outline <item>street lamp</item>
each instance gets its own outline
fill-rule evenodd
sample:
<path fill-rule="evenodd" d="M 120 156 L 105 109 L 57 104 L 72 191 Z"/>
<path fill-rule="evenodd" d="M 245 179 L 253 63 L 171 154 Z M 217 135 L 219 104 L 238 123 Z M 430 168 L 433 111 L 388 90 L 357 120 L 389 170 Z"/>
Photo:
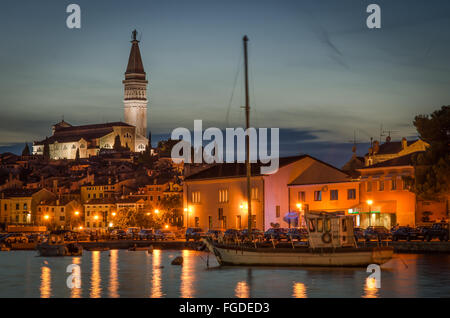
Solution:
<path fill-rule="evenodd" d="M 75 211 L 74 213 L 77 217 L 79 215 L 79 211 Z"/>
<path fill-rule="evenodd" d="M 157 209 L 155 209 L 154 212 L 155 214 L 159 214 L 159 210 Z"/>

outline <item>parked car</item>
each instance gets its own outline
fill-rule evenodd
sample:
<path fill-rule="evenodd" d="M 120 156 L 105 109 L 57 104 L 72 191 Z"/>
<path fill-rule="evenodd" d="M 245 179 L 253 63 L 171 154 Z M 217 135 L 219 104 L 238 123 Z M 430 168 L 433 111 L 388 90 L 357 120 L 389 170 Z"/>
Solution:
<path fill-rule="evenodd" d="M 224 230 L 218 229 L 211 229 L 207 231 L 206 236 L 211 238 L 213 239 L 217 239 L 222 236 L 224 235 Z"/>
<path fill-rule="evenodd" d="M 264 232 L 258 229 L 252 229 L 251 232 L 251 236 L 252 240 L 259 239 L 264 239 Z M 245 239 L 249 237 L 248 230 L 249 229 L 242 229 L 239 234 L 241 239 Z"/>
<path fill-rule="evenodd" d="M 0 242 L 7 243 L 7 244 L 16 243 L 28 243 L 28 237 L 21 233 L 10 233 L 1 238 Z"/>
<path fill-rule="evenodd" d="M 268 241 L 269 241 L 272 239 L 279 241 L 284 240 L 288 240 L 287 230 L 282 228 L 269 228 L 264 234 L 264 239 Z"/>
<path fill-rule="evenodd" d="M 142 229 L 138 232 L 138 236 L 140 240 L 152 240 L 156 239 L 157 236 L 156 235 L 152 229 Z"/>
<path fill-rule="evenodd" d="M 359 239 L 364 239 L 364 229 L 363 229 L 359 227 L 355 227 L 354 230 L 354 236 L 356 241 L 361 240 Z"/>
<path fill-rule="evenodd" d="M 405 226 L 398 227 L 398 228 L 392 232 L 392 239 L 393 241 L 404 240 L 410 241 L 411 240 L 423 239 L 423 234 L 420 230 Z"/>
<path fill-rule="evenodd" d="M 126 229 L 127 238 L 130 239 L 135 239 L 139 238 L 139 236 L 138 234 L 140 230 L 138 227 L 130 227 Z"/>
<path fill-rule="evenodd" d="M 120 239 L 125 239 L 127 238 L 127 234 L 126 231 L 120 229 L 116 229 L 112 231 L 111 231 L 110 235 L 111 239 L 122 240 Z"/>
<path fill-rule="evenodd" d="M 161 229 L 163 230 L 157 230 L 156 233 L 157 235 L 161 235 L 163 240 L 176 240 L 176 236 L 172 231 L 165 229 Z"/>
<path fill-rule="evenodd" d="M 185 235 L 186 241 L 188 241 L 191 239 L 195 240 L 193 241 L 197 241 L 199 240 L 206 235 L 201 228 L 195 227 L 193 228 L 187 228 Z"/>
<path fill-rule="evenodd" d="M 240 231 L 235 229 L 227 229 L 224 233 L 224 239 L 231 240 L 240 239 Z"/>
<path fill-rule="evenodd" d="M 390 232 L 385 227 L 381 226 L 369 226 L 364 232 L 364 237 L 366 241 L 375 240 L 381 241 L 382 240 L 390 239 L 392 236 Z"/>
<path fill-rule="evenodd" d="M 287 235 L 290 240 L 295 240 L 299 241 L 304 239 L 308 237 L 308 233 L 306 229 L 304 228 L 291 228 L 287 231 Z"/>
<path fill-rule="evenodd" d="M 435 238 L 439 238 L 440 241 L 448 241 L 449 239 L 449 224 L 444 222 L 439 222 L 441 223 L 436 223 L 431 226 L 433 227 L 428 228 L 424 228 L 423 231 L 424 240 L 429 241 L 430 241 Z"/>

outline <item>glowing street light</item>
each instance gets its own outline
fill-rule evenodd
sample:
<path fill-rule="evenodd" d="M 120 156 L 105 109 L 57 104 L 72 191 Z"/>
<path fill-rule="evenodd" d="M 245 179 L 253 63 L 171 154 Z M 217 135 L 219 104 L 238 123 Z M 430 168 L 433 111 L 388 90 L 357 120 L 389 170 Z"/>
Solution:
<path fill-rule="evenodd" d="M 113 223 L 111 221 L 109 224 L 109 227 L 113 227 Z"/>
<path fill-rule="evenodd" d="M 112 216 L 116 216 L 116 212 L 112 212 Z"/>
<path fill-rule="evenodd" d="M 158 211 L 160 210 L 156 209 L 154 210 L 155 214 L 158 214 L 160 212 Z"/>
<path fill-rule="evenodd" d="M 48 220 L 50 217 L 49 215 L 44 215 L 44 219 Z"/>
<path fill-rule="evenodd" d="M 165 225 L 165 229 L 168 229 L 169 227 L 169 225 Z"/>
<path fill-rule="evenodd" d="M 302 203 L 297 203 L 296 206 L 300 211 L 302 208 Z"/>
<path fill-rule="evenodd" d="M 98 215 L 95 215 L 94 218 L 96 220 L 98 220 L 99 216 L 98 218 Z"/>
<path fill-rule="evenodd" d="M 79 215 L 79 211 L 75 211 L 74 214 L 78 216 Z"/>

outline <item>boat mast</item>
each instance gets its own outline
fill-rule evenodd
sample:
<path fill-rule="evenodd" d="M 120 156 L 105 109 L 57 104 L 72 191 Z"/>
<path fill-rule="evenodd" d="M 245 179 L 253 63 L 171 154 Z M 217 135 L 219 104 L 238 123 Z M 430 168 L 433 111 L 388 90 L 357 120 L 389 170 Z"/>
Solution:
<path fill-rule="evenodd" d="M 251 238 L 252 220 L 251 197 L 251 174 L 250 151 L 250 138 L 249 134 L 250 120 L 249 92 L 248 77 L 248 61 L 247 46 L 248 38 L 246 35 L 243 37 L 244 55 L 244 65 L 245 87 L 245 103 L 246 125 L 246 165 L 247 187 L 248 225 L 248 234 Z"/>

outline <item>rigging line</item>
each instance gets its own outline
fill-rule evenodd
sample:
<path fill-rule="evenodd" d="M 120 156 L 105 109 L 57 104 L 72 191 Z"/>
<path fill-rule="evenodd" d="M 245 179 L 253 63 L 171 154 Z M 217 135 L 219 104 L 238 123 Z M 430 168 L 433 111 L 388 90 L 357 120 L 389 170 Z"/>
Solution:
<path fill-rule="evenodd" d="M 239 57 L 238 65 L 236 74 L 234 80 L 232 92 L 230 98 L 227 109 L 226 117 L 226 121 L 228 127 L 229 125 L 229 118 L 231 107 L 232 102 L 234 95 L 235 90 L 237 82 L 241 69 L 242 58 L 242 54 L 240 54 Z"/>

